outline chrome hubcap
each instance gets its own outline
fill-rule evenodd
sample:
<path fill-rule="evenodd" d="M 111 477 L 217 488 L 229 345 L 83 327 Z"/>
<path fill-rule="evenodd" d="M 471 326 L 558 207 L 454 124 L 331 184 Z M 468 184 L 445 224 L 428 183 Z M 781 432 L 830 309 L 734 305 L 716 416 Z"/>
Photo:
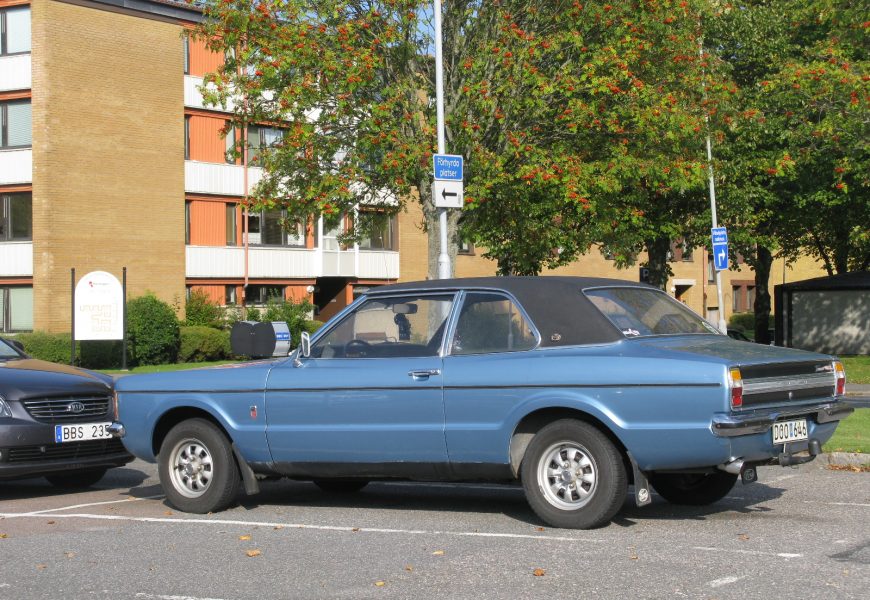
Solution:
<path fill-rule="evenodd" d="M 173 486 L 178 492 L 189 498 L 195 498 L 204 494 L 211 484 L 213 477 L 213 461 L 208 449 L 201 441 L 190 438 L 182 441 L 175 445 L 170 454 L 171 460 L 170 472 Z"/>
<path fill-rule="evenodd" d="M 552 445 L 543 453 L 538 465 L 537 472 L 538 485 L 547 501 L 557 508 L 564 510 L 575 510 L 585 505 L 595 493 L 597 482 L 597 465 L 587 449 L 575 442 L 563 441 Z"/>

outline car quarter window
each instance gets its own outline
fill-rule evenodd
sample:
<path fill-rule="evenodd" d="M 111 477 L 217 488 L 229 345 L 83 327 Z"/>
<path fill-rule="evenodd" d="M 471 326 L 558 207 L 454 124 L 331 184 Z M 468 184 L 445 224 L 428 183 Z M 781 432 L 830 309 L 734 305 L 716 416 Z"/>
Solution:
<path fill-rule="evenodd" d="M 380 358 L 434 356 L 438 355 L 454 296 L 453 294 L 409 295 L 370 298 L 362 303 L 312 345 L 311 358 Z"/>
<path fill-rule="evenodd" d="M 535 333 L 527 319 L 512 300 L 500 294 L 483 292 L 474 292 L 466 295 L 458 320 L 451 347 L 451 354 L 459 355 L 521 351 L 536 347 L 537 341 Z"/>

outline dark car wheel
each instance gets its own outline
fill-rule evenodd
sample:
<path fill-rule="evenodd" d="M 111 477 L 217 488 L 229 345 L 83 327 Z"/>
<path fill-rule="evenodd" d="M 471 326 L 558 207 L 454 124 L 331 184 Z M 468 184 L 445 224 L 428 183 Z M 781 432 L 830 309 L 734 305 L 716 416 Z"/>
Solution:
<path fill-rule="evenodd" d="M 163 441 L 158 458 L 158 472 L 163 489 L 170 504 L 182 511 L 201 514 L 221 510 L 228 507 L 235 499 L 240 485 L 240 474 L 229 442 L 222 431 L 210 422 L 202 419 L 189 419 L 174 426 Z"/>
<path fill-rule="evenodd" d="M 737 476 L 723 471 L 719 471 L 711 473 L 688 474 L 672 473 L 653 473 L 649 479 L 650 483 L 660 495 L 672 504 L 696 506 L 702 506 L 714 503 L 723 498 L 730 492 L 737 480 Z"/>
<path fill-rule="evenodd" d="M 538 516 L 549 525 L 562 528 L 588 529 L 605 525 L 618 512 L 625 500 L 627 489 L 627 477 L 621 453 L 602 432 L 590 424 L 572 419 L 565 419 L 548 424 L 536 434 L 527 448 L 521 467 L 521 475 L 527 501 Z"/>
<path fill-rule="evenodd" d="M 51 485 L 64 489 L 71 489 L 86 488 L 92 486 L 102 479 L 108 469 L 94 469 L 96 470 L 75 471 L 70 473 L 47 475 L 45 477 Z"/>
<path fill-rule="evenodd" d="M 312 482 L 322 490 L 331 493 L 351 493 L 359 491 L 369 484 L 369 480 L 347 479 L 317 479 Z"/>

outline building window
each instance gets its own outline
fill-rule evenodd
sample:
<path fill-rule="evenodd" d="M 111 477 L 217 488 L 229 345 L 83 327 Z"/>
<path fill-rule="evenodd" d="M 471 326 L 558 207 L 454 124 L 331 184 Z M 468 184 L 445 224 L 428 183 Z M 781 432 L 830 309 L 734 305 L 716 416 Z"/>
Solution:
<path fill-rule="evenodd" d="M 360 239 L 359 244 L 359 248 L 365 250 L 393 250 L 395 246 L 394 236 L 395 232 L 395 216 L 381 213 L 370 213 L 364 216 L 365 226 L 367 230 Z"/>
<path fill-rule="evenodd" d="M 228 246 L 233 246 L 237 245 L 237 203 L 228 203 L 226 206 L 226 242 Z"/>
<path fill-rule="evenodd" d="M 16 286 L 14 287 L 0 287 L 0 332 L 33 331 L 33 288 L 29 286 Z"/>
<path fill-rule="evenodd" d="M 755 287 L 752 283 L 746 282 L 741 282 L 734 284 L 732 281 L 732 310 L 735 312 L 747 312 L 753 310 L 755 297 Z"/>
<path fill-rule="evenodd" d="M 278 301 L 283 301 L 284 297 L 285 287 L 276 285 L 249 285 L 245 291 L 245 305 L 263 305 L 267 304 L 269 300 Z"/>
<path fill-rule="evenodd" d="M 0 242 L 7 241 L 24 241 L 32 239 L 32 195 L 28 193 L 17 193 L 0 195 Z"/>
<path fill-rule="evenodd" d="M 303 224 L 299 223 L 292 224 L 287 221 L 286 212 L 282 210 L 274 209 L 248 213 L 248 243 L 254 245 L 300 247 L 305 245 L 305 236 Z"/>
<path fill-rule="evenodd" d="M 0 148 L 27 148 L 32 146 L 32 128 L 31 105 L 31 100 L 0 102 L 0 123 Z"/>
<path fill-rule="evenodd" d="M 236 285 L 225 285 L 225 296 L 224 301 L 225 305 L 235 305 L 237 302 L 236 289 Z"/>
<path fill-rule="evenodd" d="M 184 69 L 183 71 L 185 75 L 190 74 L 190 41 L 189 36 L 185 34 L 182 39 L 183 39 L 183 63 Z"/>
<path fill-rule="evenodd" d="M 249 149 L 248 154 L 249 159 L 248 161 L 249 165 L 255 166 L 261 163 L 260 155 L 263 149 L 273 147 L 283 139 L 284 134 L 283 130 L 274 127 L 252 126 L 248 126 L 248 145 Z"/>
<path fill-rule="evenodd" d="M 458 254 L 467 255 L 475 255 L 475 249 L 473 243 L 462 236 L 459 241 L 458 246 Z"/>
<path fill-rule="evenodd" d="M 227 163 L 231 164 L 235 164 L 236 160 L 235 155 L 235 128 L 231 121 L 226 121 L 225 124 L 226 135 L 225 142 L 225 158 Z"/>
<path fill-rule="evenodd" d="M 712 255 L 708 255 L 707 266 L 707 279 L 708 283 L 715 283 L 716 279 L 716 272 L 714 266 L 714 261 Z"/>
<path fill-rule="evenodd" d="M 185 205 L 185 244 L 190 244 L 191 232 L 191 217 L 190 219 L 191 202 L 186 200 Z"/>
<path fill-rule="evenodd" d="M 30 6 L 23 6 L 0 9 L 0 55 L 27 53 L 31 51 L 31 39 Z"/>
<path fill-rule="evenodd" d="M 184 159 L 189 161 L 190 157 L 190 116 L 184 116 Z"/>

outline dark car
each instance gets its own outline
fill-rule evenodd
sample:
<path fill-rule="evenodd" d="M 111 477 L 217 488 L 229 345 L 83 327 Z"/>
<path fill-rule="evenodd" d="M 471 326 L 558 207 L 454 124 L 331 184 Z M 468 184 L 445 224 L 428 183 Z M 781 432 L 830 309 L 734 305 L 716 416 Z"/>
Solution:
<path fill-rule="evenodd" d="M 126 464 L 133 459 L 120 442 L 109 434 L 108 427 L 114 417 L 112 377 L 93 372 L 30 358 L 14 343 L 0 338 L 0 480 L 43 476 L 57 487 L 86 487 L 99 481 L 109 468 Z"/>

